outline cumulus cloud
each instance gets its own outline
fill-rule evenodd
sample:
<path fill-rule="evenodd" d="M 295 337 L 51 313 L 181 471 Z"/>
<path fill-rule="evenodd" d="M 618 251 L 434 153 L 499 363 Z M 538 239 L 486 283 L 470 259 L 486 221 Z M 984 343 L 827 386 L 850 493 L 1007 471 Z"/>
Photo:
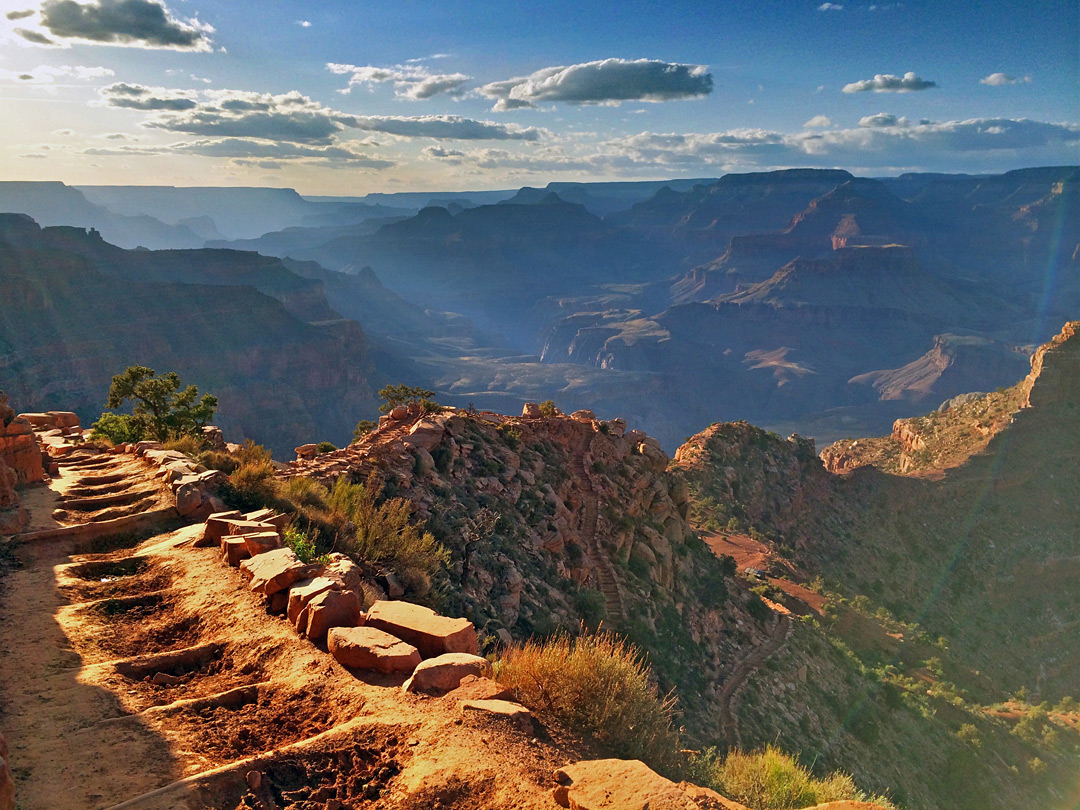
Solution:
<path fill-rule="evenodd" d="M 35 68 L 23 71 L 13 71 L 0 69 L 0 80 L 22 84 L 41 85 L 52 85 L 61 79 L 80 81 L 85 81 L 114 75 L 114 71 L 106 67 L 77 65 L 69 66 L 59 66 L 41 65 Z"/>
<path fill-rule="evenodd" d="M 1016 77 L 998 71 L 987 76 L 980 80 L 980 84 L 991 86 L 998 86 L 1024 84 L 1033 82 L 1031 76 Z"/>
<path fill-rule="evenodd" d="M 529 107 L 545 101 L 575 104 L 619 104 L 625 101 L 659 102 L 707 96 L 713 89 L 713 78 L 704 65 L 672 63 L 647 59 L 629 60 L 613 58 L 568 66 L 548 67 L 526 76 L 486 84 L 479 89 L 480 94 L 497 100 L 493 110 L 500 111 Z"/>
<path fill-rule="evenodd" d="M 827 128 L 832 126 L 833 122 L 826 115 L 818 115 L 805 122 L 803 126 L 807 128 Z"/>
<path fill-rule="evenodd" d="M 84 3 L 73 0 L 43 0 L 36 28 L 16 28 L 15 32 L 29 42 L 44 45 L 66 45 L 72 42 L 139 47 L 143 48 L 206 51 L 212 49 L 210 35 L 215 29 L 195 18 L 188 19 L 176 17 L 161 0 L 90 0 Z M 9 19 L 21 19 L 31 15 L 17 11 L 15 17 L 8 15 Z"/>
<path fill-rule="evenodd" d="M 464 157 L 465 153 L 459 150 L 450 150 L 446 149 L 441 146 L 428 146 L 421 151 L 427 157 L 439 159 L 451 159 Z"/>
<path fill-rule="evenodd" d="M 5 15 L 8 20 L 15 20 L 24 19 L 33 15 L 37 12 L 33 9 L 29 9 L 25 10 L 17 10 L 9 12 Z"/>
<path fill-rule="evenodd" d="M 197 105 L 197 97 L 194 91 L 172 90 L 160 87 L 150 87 L 138 84 L 116 83 L 105 86 L 99 90 L 99 95 L 104 104 L 111 107 L 150 111 L 178 111 L 194 109 Z"/>
<path fill-rule="evenodd" d="M 884 113 L 880 113 L 863 117 L 858 122 L 858 127 L 871 128 L 898 127 L 906 127 L 910 124 L 906 117 L 898 117 L 892 114 Z"/>
<path fill-rule="evenodd" d="M 876 92 L 894 92 L 903 93 L 930 89 L 937 86 L 935 82 L 922 79 L 913 72 L 907 72 L 902 77 L 889 74 L 876 74 L 873 79 L 863 80 L 847 84 L 843 88 L 843 93 Z"/>
<path fill-rule="evenodd" d="M 349 76 L 348 86 L 339 92 L 348 93 L 354 88 L 360 86 L 372 87 L 382 83 L 393 83 L 396 97 L 414 100 L 424 100 L 440 94 L 456 94 L 464 84 L 472 79 L 463 73 L 433 73 L 423 65 L 419 64 L 420 60 L 410 60 L 405 64 L 388 67 L 364 66 L 335 63 L 327 63 L 327 69 L 336 74 Z M 443 55 L 437 55 L 429 58 L 435 58 Z"/>

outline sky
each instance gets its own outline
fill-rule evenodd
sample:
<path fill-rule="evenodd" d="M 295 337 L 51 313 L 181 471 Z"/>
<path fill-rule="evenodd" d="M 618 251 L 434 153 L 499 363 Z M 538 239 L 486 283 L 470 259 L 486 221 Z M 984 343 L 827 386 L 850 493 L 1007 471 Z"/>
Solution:
<path fill-rule="evenodd" d="M 0 180 L 60 180 L 70 184 L 289 186 L 305 194 L 359 195 L 371 192 L 498 189 L 560 181 L 649 180 L 806 166 L 840 168 L 871 177 L 915 171 L 986 173 L 1033 166 L 1080 163 L 1080 5 L 1074 0 L 887 2 L 752 0 L 501 3 L 466 0 L 321 0 L 317 2 L 214 0 L 0 0 Z"/>

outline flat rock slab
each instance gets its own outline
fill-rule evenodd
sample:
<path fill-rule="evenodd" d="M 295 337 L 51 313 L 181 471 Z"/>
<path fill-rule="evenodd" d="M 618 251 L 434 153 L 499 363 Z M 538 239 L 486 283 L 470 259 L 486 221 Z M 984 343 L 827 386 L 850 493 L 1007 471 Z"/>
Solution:
<path fill-rule="evenodd" d="M 227 537 L 222 537 L 221 544 L 221 552 L 223 558 L 230 567 L 239 567 L 243 561 L 248 560 L 251 556 L 242 537 Z"/>
<path fill-rule="evenodd" d="M 250 581 L 251 590 L 270 596 L 289 587 L 297 581 L 318 575 L 322 569 L 321 564 L 303 564 L 290 548 L 281 548 L 263 553 L 244 561 L 240 566 L 241 571 Z"/>
<path fill-rule="evenodd" d="M 282 543 L 280 538 L 276 531 L 270 531 L 239 535 L 235 535 L 243 540 L 248 551 L 252 557 L 281 547 Z"/>
<path fill-rule="evenodd" d="M 421 662 L 420 653 L 416 648 L 390 634 L 372 627 L 365 626 L 352 628 L 334 627 L 328 631 L 328 649 L 335 659 L 344 666 L 357 669 L 371 669 L 386 673 L 399 672 L 412 672 Z"/>
<path fill-rule="evenodd" d="M 229 519 L 226 521 L 228 528 L 226 534 L 235 535 L 247 534 L 256 532 L 277 531 L 277 527 L 268 522 L 262 521 L 252 521 L 240 519 Z"/>
<path fill-rule="evenodd" d="M 557 769 L 555 779 L 559 783 L 552 793 L 559 806 L 575 810 L 703 810 L 704 805 L 695 800 L 677 784 L 661 776 L 639 760 L 604 759 L 583 761 Z"/>
<path fill-rule="evenodd" d="M 228 520 L 240 517 L 240 513 L 235 510 L 211 514 L 205 521 L 202 538 L 196 541 L 195 546 L 211 546 L 218 545 L 222 537 L 228 534 Z"/>
<path fill-rule="evenodd" d="M 449 692 L 446 697 L 462 701 L 477 700 L 508 700 L 513 697 L 512 692 L 508 689 L 490 678 L 468 675 L 462 679 L 458 687 Z"/>
<path fill-rule="evenodd" d="M 401 687 L 405 692 L 446 693 L 458 688 L 466 676 L 488 677 L 492 675 L 491 663 L 482 657 L 467 653 L 448 653 L 425 660 L 418 665 L 409 680 Z"/>
<path fill-rule="evenodd" d="M 365 624 L 385 631 L 404 640 L 416 647 L 425 659 L 449 653 L 468 653 L 474 656 L 478 653 L 478 644 L 475 629 L 468 619 L 441 617 L 429 608 L 402 601 L 376 601 L 367 612 Z"/>
<path fill-rule="evenodd" d="M 497 699 L 483 699 L 479 700 L 466 700 L 461 702 L 460 707 L 462 718 L 467 718 L 471 715 L 487 717 L 500 720 L 510 721 L 526 734 L 531 734 L 533 730 L 533 720 L 530 711 L 525 707 L 512 701 Z"/>

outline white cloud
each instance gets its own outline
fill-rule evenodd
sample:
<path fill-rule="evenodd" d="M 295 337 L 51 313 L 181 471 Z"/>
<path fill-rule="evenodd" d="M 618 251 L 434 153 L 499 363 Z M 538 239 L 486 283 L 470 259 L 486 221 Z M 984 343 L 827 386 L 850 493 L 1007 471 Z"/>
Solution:
<path fill-rule="evenodd" d="M 304 28 L 310 28 L 313 24 L 308 20 L 296 20 L 296 24 Z"/>
<path fill-rule="evenodd" d="M 1013 85 L 1031 83 L 1033 78 L 1031 76 L 1015 77 L 1001 72 L 997 72 L 989 75 L 980 80 L 980 84 L 991 86 Z"/>
<path fill-rule="evenodd" d="M 803 126 L 806 128 L 827 128 L 833 126 L 833 122 L 826 115 L 818 115 L 805 122 Z"/>
<path fill-rule="evenodd" d="M 474 120 L 452 115 L 430 115 L 413 117 L 397 116 L 349 116 L 342 119 L 347 126 L 404 137 L 426 137 L 442 139 L 473 140 L 509 140 L 536 141 L 548 133 L 544 130 L 533 127 L 522 127 L 513 124 L 505 125 L 492 122 Z"/>
<path fill-rule="evenodd" d="M 349 76 L 348 86 L 340 92 L 349 93 L 354 87 L 365 86 L 369 88 L 381 83 L 393 83 L 396 97 L 414 100 L 424 100 L 439 94 L 456 94 L 471 77 L 461 73 L 434 74 L 418 62 L 423 60 L 410 60 L 407 64 L 388 67 L 359 66 L 348 64 L 328 63 L 327 68 L 333 73 Z"/>
<path fill-rule="evenodd" d="M 713 86 L 712 76 L 704 65 L 672 63 L 648 59 L 628 60 L 615 58 L 567 66 L 548 67 L 527 76 L 486 84 L 479 89 L 480 94 L 497 100 L 493 110 L 500 111 L 536 106 L 540 102 L 563 102 L 571 104 L 619 104 L 625 101 L 659 102 L 702 97 L 711 93 Z"/>
<path fill-rule="evenodd" d="M 164 3 L 157 0 L 45 0 L 31 14 L 21 11 L 7 14 L 8 19 L 29 19 L 36 11 L 38 18 L 34 28 L 15 27 L 14 32 L 31 44 L 66 47 L 72 43 L 127 46 L 152 49 L 169 49 L 195 51 L 208 51 L 212 49 L 210 36 L 214 31 L 213 27 L 194 18 L 181 18 L 174 16 Z"/>
<path fill-rule="evenodd" d="M 937 86 L 935 82 L 922 79 L 913 72 L 907 72 L 902 77 L 889 74 L 876 74 L 873 79 L 863 80 L 847 84 L 843 88 L 843 93 L 874 92 L 894 92 L 903 93 L 930 89 Z"/>
<path fill-rule="evenodd" d="M 906 117 L 898 117 L 892 114 L 884 113 L 880 113 L 863 117 L 858 122 L 858 127 L 869 128 L 902 127 L 906 127 L 910 124 Z"/>
<path fill-rule="evenodd" d="M 844 5 L 831 2 L 825 2 L 818 6 L 817 10 L 822 12 L 827 11 L 843 11 Z"/>
<path fill-rule="evenodd" d="M 92 67 L 83 65 L 61 66 L 41 65 L 33 69 L 18 71 L 0 69 L 0 81 L 32 85 L 53 85 L 60 79 L 83 81 L 113 76 L 115 72 L 108 68 L 97 66 Z"/>

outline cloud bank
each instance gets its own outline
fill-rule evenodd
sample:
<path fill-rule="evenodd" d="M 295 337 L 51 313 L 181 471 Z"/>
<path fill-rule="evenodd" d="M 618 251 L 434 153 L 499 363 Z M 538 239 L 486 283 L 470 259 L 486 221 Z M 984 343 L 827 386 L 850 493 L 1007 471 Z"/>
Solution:
<path fill-rule="evenodd" d="M 363 86 L 371 87 L 381 83 L 393 83 L 396 97 L 414 100 L 424 100 L 440 94 L 455 94 L 472 78 L 462 73 L 433 73 L 414 59 L 410 63 L 390 67 L 358 66 L 349 64 L 327 63 L 327 69 L 336 74 L 349 76 L 348 86 L 340 92 L 349 93 L 354 87 Z"/>

